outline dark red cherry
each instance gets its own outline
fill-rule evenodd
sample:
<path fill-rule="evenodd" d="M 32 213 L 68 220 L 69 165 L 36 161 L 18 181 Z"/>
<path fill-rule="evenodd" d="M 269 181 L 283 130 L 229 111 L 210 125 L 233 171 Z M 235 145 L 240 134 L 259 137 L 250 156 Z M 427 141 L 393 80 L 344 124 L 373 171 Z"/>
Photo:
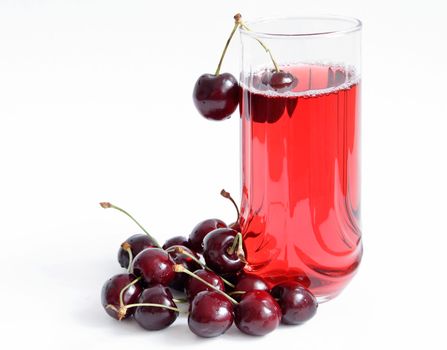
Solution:
<path fill-rule="evenodd" d="M 246 293 L 241 297 L 241 301 L 235 307 L 235 325 L 244 333 L 251 335 L 261 336 L 271 332 L 279 325 L 281 318 L 281 311 L 279 306 L 270 294 L 265 291 L 251 291 Z"/>
<path fill-rule="evenodd" d="M 235 291 L 242 291 L 247 292 L 257 290 L 263 290 L 268 292 L 269 288 L 265 280 L 261 277 L 250 274 L 244 274 L 241 274 L 235 286 Z"/>
<path fill-rule="evenodd" d="M 278 92 L 284 92 L 289 91 L 295 88 L 298 83 L 298 79 L 292 74 L 281 70 L 279 71 L 272 71 L 268 70 L 263 73 L 261 79 L 262 84 L 269 87 Z"/>
<path fill-rule="evenodd" d="M 287 282 L 273 288 L 272 293 L 275 297 L 279 298 L 279 302 L 282 312 L 282 323 L 295 325 L 303 323 L 312 318 L 316 313 L 318 307 L 318 303 L 315 297 L 312 293 L 297 282 Z"/>
<path fill-rule="evenodd" d="M 176 264 L 180 264 L 190 271 L 194 271 L 201 268 L 201 265 L 199 264 L 187 255 L 193 256 L 197 259 L 199 259 L 199 256 L 187 247 L 178 245 L 174 245 L 170 247 L 172 249 L 177 247 L 181 249 L 182 252 L 177 250 L 169 251 L 169 254 L 173 260 Z M 174 278 L 169 285 L 170 287 L 183 292 L 187 281 L 189 277 L 184 273 L 176 273 Z M 185 254 L 186 252 L 188 255 Z"/>
<path fill-rule="evenodd" d="M 103 286 L 101 293 L 101 301 L 106 313 L 117 320 L 127 318 L 134 313 L 135 309 L 129 308 L 125 314 L 119 314 L 120 306 L 120 293 L 123 288 L 135 280 L 137 277 L 132 274 L 125 273 L 121 274 L 118 274 L 110 278 Z M 143 290 L 141 283 L 137 282 L 125 290 L 123 294 L 123 301 L 124 305 L 131 304 L 138 302 L 139 297 Z"/>
<path fill-rule="evenodd" d="M 134 258 L 133 265 L 133 273 L 138 276 L 142 277 L 144 282 L 148 285 L 161 284 L 167 286 L 174 278 L 176 274 L 173 269 L 175 263 L 167 252 L 159 248 L 147 248 L 141 252 Z"/>
<path fill-rule="evenodd" d="M 171 309 L 161 307 L 162 305 L 175 308 L 177 307 L 173 300 L 173 296 L 168 288 L 161 285 L 155 285 L 144 290 L 139 299 L 139 303 L 144 303 L 157 304 L 161 306 L 138 306 L 135 311 L 134 318 L 140 326 L 148 330 L 160 330 L 165 328 L 172 324 L 177 318 L 179 313 Z"/>
<path fill-rule="evenodd" d="M 236 231 L 237 232 L 241 232 L 241 227 L 239 222 L 235 222 L 231 224 L 230 223 L 229 228 L 230 228 Z"/>
<path fill-rule="evenodd" d="M 226 332 L 231 326 L 233 322 L 233 307 L 231 302 L 226 297 L 215 291 L 202 291 L 195 297 L 191 304 L 188 319 L 188 326 L 192 332 L 201 337 L 216 337 Z"/>
<path fill-rule="evenodd" d="M 220 228 L 209 233 L 204 240 L 204 250 L 203 255 L 207 265 L 210 268 L 214 271 L 220 274 L 227 273 L 235 273 L 241 271 L 245 265 L 245 264 L 239 257 L 235 251 L 230 254 L 229 250 L 232 245 L 238 232 L 229 228 Z"/>
<path fill-rule="evenodd" d="M 162 248 L 165 250 L 172 246 L 177 245 L 188 247 L 189 247 L 188 239 L 184 236 L 174 236 L 166 241 L 163 245 Z"/>
<path fill-rule="evenodd" d="M 189 237 L 189 247 L 194 251 L 198 253 L 203 253 L 203 240 L 208 233 L 218 228 L 223 228 L 228 226 L 222 220 L 216 219 L 208 219 L 201 222 L 194 227 Z"/>
<path fill-rule="evenodd" d="M 206 285 L 202 282 L 196 279 L 189 277 L 186 283 L 185 289 L 186 295 L 189 300 L 193 300 L 195 296 L 199 293 L 203 291 L 212 291 L 213 289 Z M 194 271 L 195 274 L 221 291 L 225 290 L 224 284 L 222 280 L 218 275 L 213 272 L 203 269 L 198 270 Z"/>
<path fill-rule="evenodd" d="M 126 242 L 130 247 L 133 258 L 143 250 L 147 248 L 153 247 L 157 247 L 157 243 L 152 238 L 145 234 L 135 234 L 126 239 L 121 246 L 118 252 L 118 260 L 122 268 L 128 268 L 129 264 L 129 255 L 127 251 L 122 247 Z"/>
<path fill-rule="evenodd" d="M 206 118 L 212 120 L 222 120 L 230 117 L 237 107 L 239 103 L 239 98 L 240 92 L 239 85 L 235 77 L 229 73 L 223 73 L 218 75 L 210 74 L 204 74 L 199 77 L 194 87 L 193 96 L 193 100 L 196 107 L 200 114 Z"/>
<path fill-rule="evenodd" d="M 228 274 L 220 274 L 219 276 L 234 285 L 236 285 L 239 277 L 239 274 L 237 273 L 232 273 Z M 228 293 L 234 291 L 235 289 L 227 284 L 225 284 L 225 291 Z"/>

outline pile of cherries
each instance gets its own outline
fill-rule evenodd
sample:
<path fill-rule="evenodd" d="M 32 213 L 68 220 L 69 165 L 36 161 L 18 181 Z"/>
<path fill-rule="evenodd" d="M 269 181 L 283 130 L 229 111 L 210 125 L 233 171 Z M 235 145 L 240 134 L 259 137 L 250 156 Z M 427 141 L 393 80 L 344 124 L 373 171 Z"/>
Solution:
<path fill-rule="evenodd" d="M 102 306 L 111 317 L 120 320 L 132 317 L 143 328 L 149 330 L 160 330 L 172 324 L 180 314 L 179 303 L 189 303 L 188 324 L 191 331 L 200 337 L 214 337 L 226 332 L 234 322 L 241 331 L 250 335 L 264 335 L 274 330 L 281 322 L 285 324 L 300 324 L 312 318 L 316 312 L 318 304 L 312 293 L 295 281 L 277 285 L 272 290 L 263 278 L 244 272 L 246 262 L 238 208 L 228 192 L 222 190 L 221 195 L 231 200 L 237 211 L 237 220 L 229 225 L 218 219 L 205 220 L 196 225 L 188 237 L 176 236 L 166 241 L 162 246 L 126 211 L 108 202 L 100 203 L 103 208 L 113 208 L 124 213 L 140 227 L 144 233 L 131 236 L 121 244 L 118 254 L 118 262 L 128 272 L 115 275 L 104 284 L 102 291 Z M 207 119 L 220 120 L 228 118 L 238 106 L 241 93 L 237 80 L 229 73 L 220 73 L 220 69 L 229 44 L 237 28 L 250 29 L 241 21 L 241 15 L 237 13 L 234 17 L 235 23 L 222 54 L 215 74 L 203 74 L 197 81 L 194 88 L 193 99 L 199 113 Z M 256 89 L 282 92 L 293 89 L 298 83 L 297 78 L 279 68 L 265 44 L 258 40 L 270 57 L 275 69 L 267 69 L 254 83 Z M 185 298 L 175 299 L 171 290 L 184 292 Z"/>
<path fill-rule="evenodd" d="M 280 322 L 287 324 L 301 324 L 314 316 L 318 306 L 316 299 L 312 293 L 296 282 L 290 282 L 278 285 L 271 289 L 267 283 L 260 277 L 244 272 L 246 261 L 239 221 L 239 210 L 228 192 L 222 190 L 221 194 L 232 201 L 237 210 L 238 218 L 236 222 L 227 226 L 222 220 L 214 219 L 204 220 L 195 226 L 188 238 L 181 236 L 177 236 L 167 240 L 162 246 L 126 211 L 108 202 L 100 203 L 103 208 L 113 208 L 122 212 L 131 218 L 145 233 L 133 235 L 123 242 L 118 252 L 118 262 L 128 272 L 115 275 L 104 284 L 102 291 L 102 304 L 107 314 L 118 320 L 132 317 L 142 327 L 147 330 L 161 330 L 172 324 L 181 312 L 176 304 L 189 302 L 188 325 L 191 331 L 200 337 L 214 337 L 225 333 L 234 322 L 239 330 L 250 335 L 264 335 L 276 329 Z M 171 290 L 184 292 L 185 298 L 175 299 Z"/>

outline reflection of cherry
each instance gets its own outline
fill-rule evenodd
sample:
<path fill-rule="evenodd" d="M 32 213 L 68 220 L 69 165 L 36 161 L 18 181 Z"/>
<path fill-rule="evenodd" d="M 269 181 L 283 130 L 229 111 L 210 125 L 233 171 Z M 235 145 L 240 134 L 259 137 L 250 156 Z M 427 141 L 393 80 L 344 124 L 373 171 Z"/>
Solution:
<path fill-rule="evenodd" d="M 250 96 L 250 116 L 254 122 L 263 123 L 275 123 L 280 119 L 284 112 L 287 98 L 279 96 L 270 96 L 257 92 L 249 92 Z"/>
<path fill-rule="evenodd" d="M 333 87 L 335 87 L 341 85 L 346 82 L 346 73 L 340 68 L 336 68 L 330 67 L 328 70 L 328 88 Z"/>

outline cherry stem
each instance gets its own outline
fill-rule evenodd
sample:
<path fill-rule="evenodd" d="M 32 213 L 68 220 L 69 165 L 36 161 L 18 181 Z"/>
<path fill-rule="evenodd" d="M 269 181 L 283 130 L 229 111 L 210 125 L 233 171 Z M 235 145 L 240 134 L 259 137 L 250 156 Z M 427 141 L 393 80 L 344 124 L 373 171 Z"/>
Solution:
<path fill-rule="evenodd" d="M 239 237 L 238 242 L 238 247 L 236 252 L 239 259 L 245 264 L 247 264 L 247 261 L 245 257 L 245 253 L 243 247 L 243 238 L 241 233 L 238 233 Z"/>
<path fill-rule="evenodd" d="M 129 273 L 131 273 L 132 268 L 133 256 L 130 244 L 127 242 L 125 242 L 121 245 L 122 249 L 123 249 L 128 253 L 129 257 L 128 272 Z"/>
<path fill-rule="evenodd" d="M 190 271 L 183 266 L 184 265 L 176 264 L 178 265 L 174 265 L 174 271 L 176 272 L 180 272 L 185 273 L 194 278 L 200 281 L 215 291 L 224 296 L 232 302 L 232 303 L 237 305 L 238 303 L 235 299 L 206 281 L 199 276 Z"/>
<path fill-rule="evenodd" d="M 235 285 L 227 280 L 221 276 L 219 276 L 223 282 L 229 286 L 229 287 L 234 288 L 235 286 Z M 205 266 L 207 270 L 212 271 L 210 272 L 215 272 L 213 271 L 209 268 L 206 266 Z"/>
<path fill-rule="evenodd" d="M 101 207 L 106 209 L 108 208 L 112 208 L 119 211 L 123 213 L 136 223 L 146 234 L 156 245 L 159 249 L 160 247 L 160 246 L 153 236 L 151 236 L 145 228 L 131 215 L 128 212 L 121 208 L 112 204 L 113 203 L 107 202 L 101 202 L 100 205 Z"/>
<path fill-rule="evenodd" d="M 268 54 L 274 66 L 276 72 L 279 72 L 280 70 L 278 65 L 273 57 L 273 56 L 270 50 L 260 39 L 256 38 L 255 39 L 264 49 Z M 251 29 L 247 27 L 243 21 L 242 22 L 241 17 L 239 17 L 239 18 L 237 21 L 241 28 L 245 29 L 247 31 L 251 31 Z"/>
<path fill-rule="evenodd" d="M 175 298 L 171 299 L 177 304 L 177 303 L 181 304 L 184 303 L 188 303 L 188 300 L 184 298 Z"/>
<path fill-rule="evenodd" d="M 215 76 L 218 76 L 220 74 L 220 70 L 226 53 L 229 45 L 231 41 L 234 34 L 239 26 L 239 22 L 240 14 L 238 14 L 234 16 L 235 22 L 234 26 L 226 43 L 220 58 L 215 74 Z"/>
<path fill-rule="evenodd" d="M 121 289 L 119 297 L 120 305 L 121 308 L 125 307 L 123 299 L 124 292 L 130 287 L 137 283 L 137 282 L 141 280 L 141 276 L 139 277 L 138 277 L 127 285 Z"/>
<path fill-rule="evenodd" d="M 109 309 L 111 309 L 116 312 L 119 313 L 119 311 L 114 305 L 110 304 L 109 304 L 104 308 Z"/>
<path fill-rule="evenodd" d="M 246 293 L 246 291 L 233 291 L 228 294 L 230 295 L 242 295 Z"/>
<path fill-rule="evenodd" d="M 238 257 L 243 263 L 247 263 L 247 262 L 245 258 L 245 253 L 243 249 L 243 240 L 242 235 L 239 231 L 234 238 L 232 246 L 231 246 L 227 249 L 227 253 L 230 255 L 236 253 Z"/>
<path fill-rule="evenodd" d="M 180 312 L 180 311 L 178 308 L 170 306 L 160 304 L 146 303 L 138 303 L 136 304 L 129 304 L 125 306 L 126 309 L 136 307 L 141 307 L 139 306 L 146 307 L 156 307 L 168 309 L 173 311 Z"/>
<path fill-rule="evenodd" d="M 184 255 L 190 258 L 198 264 L 203 268 L 211 272 L 215 273 L 215 272 L 198 259 L 196 257 L 185 250 L 184 250 L 182 246 L 174 245 L 176 246 L 172 246 L 167 249 L 166 248 L 166 252 L 176 252 Z M 224 283 L 234 289 L 235 285 L 225 279 L 221 277 L 220 277 Z"/>
<path fill-rule="evenodd" d="M 243 239 L 242 238 L 242 235 L 239 231 L 236 236 L 234 236 L 233 244 L 227 249 L 227 253 L 231 255 L 233 255 L 236 250 L 236 249 L 239 245 L 239 240 Z"/>
<path fill-rule="evenodd" d="M 237 214 L 237 218 L 236 222 L 238 223 L 240 219 L 240 214 L 238 206 L 234 200 L 231 196 L 229 192 L 228 192 L 223 189 L 222 189 L 220 193 L 222 197 L 229 199 L 233 204 L 236 210 Z"/>

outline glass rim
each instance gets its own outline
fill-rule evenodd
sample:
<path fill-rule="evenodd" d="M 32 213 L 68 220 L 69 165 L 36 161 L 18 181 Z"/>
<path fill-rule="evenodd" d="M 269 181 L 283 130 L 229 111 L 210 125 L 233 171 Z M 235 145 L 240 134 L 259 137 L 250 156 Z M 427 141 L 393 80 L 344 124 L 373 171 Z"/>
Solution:
<path fill-rule="evenodd" d="M 292 16 L 264 17 L 244 22 L 250 30 L 239 26 L 240 33 L 246 35 L 257 38 L 261 37 L 264 38 L 315 38 L 342 35 L 360 31 L 362 27 L 362 22 L 358 19 L 354 17 L 335 15 L 302 15 L 298 16 Z M 252 30 L 250 27 L 257 24 L 269 22 L 275 23 L 276 22 L 284 21 L 288 20 L 337 20 L 352 24 L 342 29 L 326 31 L 312 31 L 296 33 L 288 33 L 261 31 Z"/>

